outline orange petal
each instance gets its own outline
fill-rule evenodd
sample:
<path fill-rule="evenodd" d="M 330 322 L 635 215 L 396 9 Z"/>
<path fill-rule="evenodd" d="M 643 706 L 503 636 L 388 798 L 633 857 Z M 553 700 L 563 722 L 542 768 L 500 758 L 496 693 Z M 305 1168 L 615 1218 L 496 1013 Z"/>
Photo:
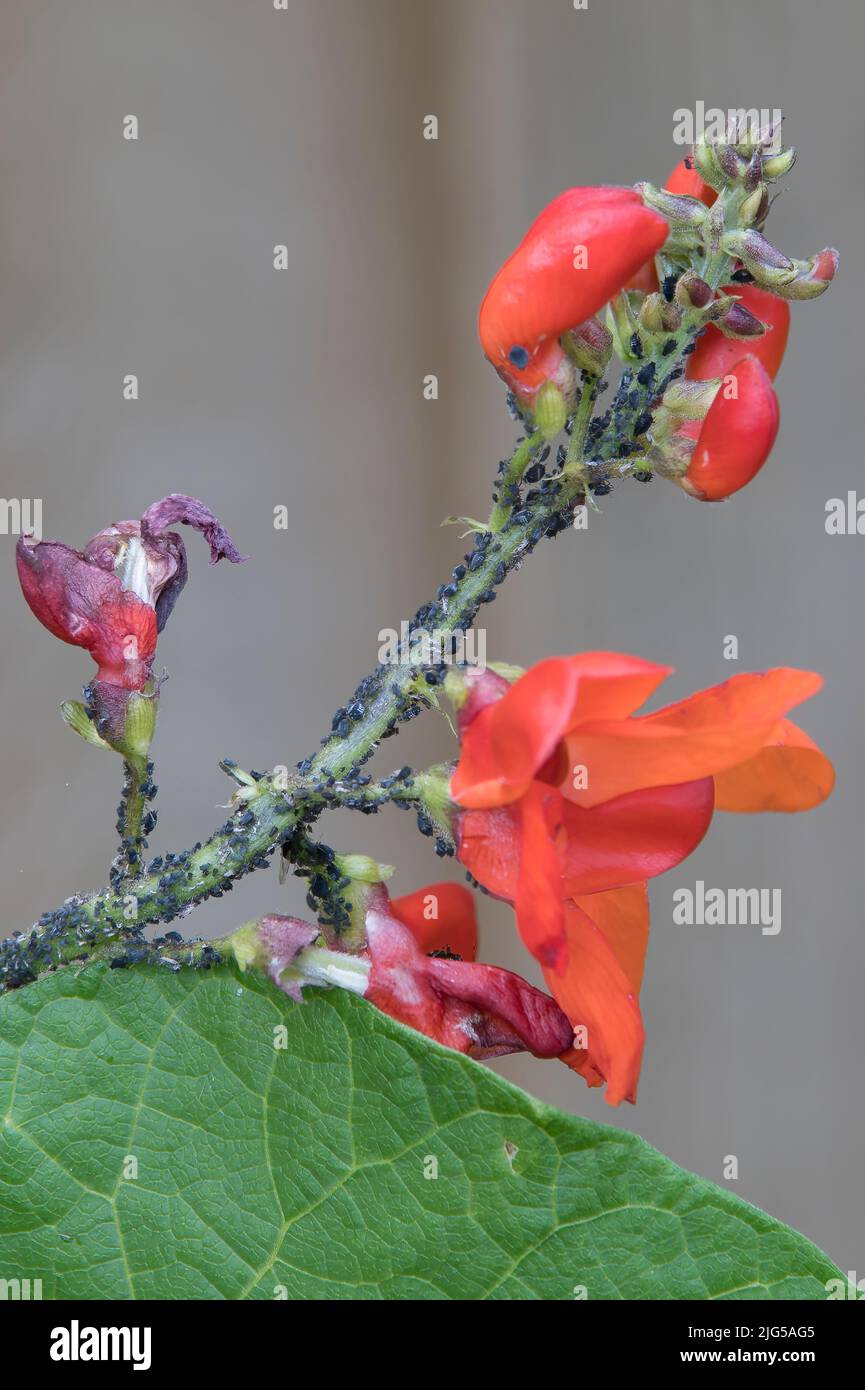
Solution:
<path fill-rule="evenodd" d="M 563 1055 L 563 1060 L 587 1077 L 589 1084 L 597 1084 L 597 1076 L 603 1077 L 607 1084 L 606 1100 L 615 1106 L 624 1099 L 635 1100 L 644 1040 L 643 1024 L 636 993 L 604 932 L 590 916 L 573 902 L 566 909 L 565 927 L 567 958 L 564 973 L 545 968 L 547 984 L 560 1006 L 577 1029 L 586 1028 L 585 1047 L 571 1049 Z"/>
<path fill-rule="evenodd" d="M 575 789 L 564 784 L 561 789 L 568 800 L 589 807 L 640 788 L 671 785 L 718 774 L 749 760 L 774 738 L 779 724 L 788 710 L 821 689 L 822 680 L 817 674 L 786 668 L 778 668 L 761 674 L 742 674 L 652 714 L 623 721 L 603 720 L 579 728 L 568 739 L 568 754 L 573 764 L 587 766 L 587 787 Z"/>
<path fill-rule="evenodd" d="M 635 883 L 626 887 L 576 898 L 575 902 L 595 923 L 604 934 L 635 993 L 639 994 L 642 981 L 649 930 L 649 914 L 648 887 L 646 883 Z"/>
<path fill-rule="evenodd" d="M 773 811 L 794 812 L 810 809 L 826 799 L 834 787 L 835 775 L 833 765 L 809 736 L 791 721 L 783 720 L 769 743 L 751 759 L 716 776 L 716 808 L 733 812 L 750 812 Z"/>
<path fill-rule="evenodd" d="M 670 672 L 670 668 L 618 653 L 590 652 L 568 657 L 547 659 L 534 666 L 513 685 L 503 697 L 480 711 L 463 733 L 460 761 L 451 780 L 451 794 L 461 805 L 475 809 L 503 805 L 518 799 L 556 750 L 564 734 L 577 723 L 592 719 L 621 719 L 642 705 Z"/>
<path fill-rule="evenodd" d="M 392 914 L 410 929 L 421 951 L 427 954 L 439 950 L 448 949 L 466 961 L 475 961 L 477 949 L 477 927 L 474 896 L 465 886 L 451 882 L 442 882 L 430 885 L 415 892 L 392 900 L 390 906 Z"/>

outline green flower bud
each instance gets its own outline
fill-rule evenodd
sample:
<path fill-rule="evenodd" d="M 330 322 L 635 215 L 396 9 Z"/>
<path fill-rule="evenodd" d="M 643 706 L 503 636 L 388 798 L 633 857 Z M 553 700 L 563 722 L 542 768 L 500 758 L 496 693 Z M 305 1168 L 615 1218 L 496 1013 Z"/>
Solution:
<path fill-rule="evenodd" d="M 717 187 L 723 180 L 716 156 L 714 147 L 703 134 L 694 146 L 693 157 L 695 167 L 704 181 L 713 187 Z"/>
<path fill-rule="evenodd" d="M 789 172 L 795 163 L 798 154 L 793 146 L 776 155 L 764 157 L 762 161 L 762 179 L 771 182 L 778 180 Z"/>
<path fill-rule="evenodd" d="M 696 420 L 704 418 L 713 402 L 720 386 L 720 378 L 705 381 L 681 379 L 671 384 L 666 390 L 662 399 L 662 407 L 671 414 L 681 419 Z"/>
<path fill-rule="evenodd" d="M 708 215 L 708 209 L 701 200 L 687 195 L 674 194 L 662 189 L 658 189 L 650 183 L 643 182 L 635 184 L 635 189 L 647 205 L 659 212 L 668 220 L 673 228 L 684 227 L 698 228 L 704 225 Z"/>
<path fill-rule="evenodd" d="M 731 230 L 724 234 L 720 243 L 721 249 L 730 256 L 739 258 L 761 286 L 777 291 L 779 287 L 786 284 L 796 276 L 796 268 L 794 262 L 780 252 L 759 232 L 752 228 Z"/>
<path fill-rule="evenodd" d="M 758 224 L 762 224 L 768 212 L 769 202 L 768 190 L 765 184 L 760 183 L 743 201 L 739 210 L 739 222 L 741 226 L 748 227 Z"/>
<path fill-rule="evenodd" d="M 566 422 L 568 414 L 567 404 L 561 390 L 551 381 L 545 381 L 536 395 L 534 411 L 535 424 L 545 440 L 552 440 L 560 433 Z"/>
<path fill-rule="evenodd" d="M 683 316 L 681 308 L 677 304 L 668 302 L 662 294 L 654 293 L 646 297 L 640 311 L 640 322 L 642 327 L 651 333 L 674 333 L 680 328 Z"/>
<path fill-rule="evenodd" d="M 361 854 L 335 855 L 334 863 L 342 875 L 355 881 L 372 884 L 386 881 L 394 874 L 394 867 L 389 865 L 381 864 L 369 857 Z"/>

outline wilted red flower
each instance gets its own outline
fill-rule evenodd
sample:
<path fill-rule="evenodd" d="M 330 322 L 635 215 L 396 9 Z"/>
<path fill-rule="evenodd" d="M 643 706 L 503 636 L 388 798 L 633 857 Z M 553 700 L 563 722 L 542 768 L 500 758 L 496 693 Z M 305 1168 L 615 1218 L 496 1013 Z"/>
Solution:
<path fill-rule="evenodd" d="M 112 719 L 120 719 L 124 701 L 122 692 L 143 691 L 151 680 L 157 639 L 187 579 L 186 551 L 180 535 L 168 528 L 180 522 L 202 532 L 211 548 L 211 564 L 224 557 L 235 563 L 243 559 L 219 521 L 200 500 L 174 493 L 149 507 L 139 522 L 121 521 L 98 533 L 81 552 L 59 542 L 20 538 L 16 553 L 18 573 L 24 596 L 35 615 L 56 637 L 89 650 L 98 667 L 93 689 Z"/>
<path fill-rule="evenodd" d="M 722 295 L 736 295 L 743 306 L 768 327 L 769 332 L 748 341 L 747 352 L 761 363 L 769 377 L 774 380 L 780 367 L 787 345 L 790 323 L 790 308 L 786 301 L 753 284 L 723 286 Z M 685 378 L 705 380 L 728 375 L 742 358 L 743 342 L 727 337 L 711 323 L 698 338 L 694 353 L 687 359 Z"/>
<path fill-rule="evenodd" d="M 539 1057 L 557 1057 L 571 1045 L 574 1036 L 568 1019 L 553 999 L 507 970 L 451 956 L 449 943 L 460 937 L 473 948 L 475 936 L 473 896 L 461 885 L 437 884 L 393 903 L 380 883 L 370 890 L 366 913 L 366 951 L 356 955 L 321 949 L 309 951 L 319 929 L 297 919 L 270 916 L 258 925 L 258 944 L 266 952 L 265 968 L 277 985 L 297 1000 L 304 985 L 336 984 L 363 996 L 388 1015 L 447 1046 L 481 1060 L 527 1049 Z M 433 898 L 442 912 L 433 931 L 424 907 Z"/>
<path fill-rule="evenodd" d="M 385 891 L 380 891 L 366 915 L 367 948 L 372 965 L 365 997 L 386 1013 L 446 1045 L 480 1059 L 526 1050 L 540 1057 L 556 1057 L 571 1045 L 574 1034 L 568 1019 L 555 1001 L 509 970 L 480 963 L 425 954 L 413 931 L 390 909 Z M 445 949 L 450 933 L 446 922 L 441 922 L 438 949 Z M 426 949 L 431 941 L 423 923 L 420 930 Z"/>
<path fill-rule="evenodd" d="M 450 785 L 453 798 L 464 809 L 457 818 L 458 855 L 474 877 L 492 893 L 515 904 L 521 938 L 543 966 L 547 983 L 576 1028 L 588 1028 L 587 1045 L 564 1058 L 594 1084 L 605 1078 L 610 1104 L 635 1096 L 643 1038 L 637 998 L 648 927 L 645 881 L 681 862 L 702 839 L 714 810 L 807 810 L 828 796 L 835 777 L 830 763 L 805 734 L 785 718 L 786 711 L 819 690 L 822 681 L 811 673 L 782 668 L 757 675 L 741 675 L 649 715 L 635 714 L 671 669 L 615 653 L 596 652 L 541 662 L 511 686 L 487 671 L 460 712 L 461 756 Z"/>
<path fill-rule="evenodd" d="M 777 436 L 779 421 L 778 401 L 768 374 L 757 356 L 748 352 L 726 373 L 720 389 L 702 422 L 689 422 L 682 426 L 681 433 L 696 439 L 695 446 L 685 473 L 678 481 L 689 494 L 701 500 L 716 501 L 725 499 L 751 482 L 768 458 Z"/>
<path fill-rule="evenodd" d="M 664 217 L 646 206 L 635 190 L 616 187 L 578 187 L 563 192 L 544 209 L 515 251 L 494 277 L 481 306 L 478 325 L 483 351 L 505 381 L 523 401 L 531 400 L 545 380 L 556 382 L 566 359 L 559 342 L 561 334 L 593 316 L 662 245 L 670 230 Z"/>

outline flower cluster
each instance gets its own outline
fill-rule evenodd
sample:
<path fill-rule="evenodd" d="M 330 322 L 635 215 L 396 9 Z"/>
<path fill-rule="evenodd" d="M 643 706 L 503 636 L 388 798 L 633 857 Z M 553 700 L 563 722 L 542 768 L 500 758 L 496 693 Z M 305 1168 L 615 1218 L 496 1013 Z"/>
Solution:
<path fill-rule="evenodd" d="M 662 475 L 697 499 L 717 501 L 742 489 L 765 463 L 779 429 L 774 381 L 788 340 L 791 301 L 815 298 L 835 276 L 838 255 L 829 248 L 803 262 L 787 258 L 764 237 L 770 185 L 792 167 L 793 151 L 772 152 L 774 132 L 745 132 L 727 143 L 700 143 L 661 188 L 579 187 L 554 198 L 492 281 L 479 311 L 479 338 L 527 432 L 501 467 L 489 523 L 473 523 L 476 544 L 414 621 L 399 674 L 383 665 L 338 710 L 319 750 L 284 782 L 222 762 L 237 784 L 230 818 L 205 846 L 143 866 L 141 853 L 155 818 L 144 808 L 153 791 L 148 753 L 158 686 L 153 673 L 157 639 L 187 578 L 186 554 L 175 523 L 192 525 L 210 544 L 211 562 L 242 559 L 214 514 L 193 498 L 174 494 L 151 506 L 139 521 L 108 526 L 80 552 L 56 542 L 20 541 L 17 567 L 26 601 L 52 634 L 88 650 L 98 666 L 84 706 L 68 701 L 64 717 L 83 737 L 124 754 L 128 780 L 119 820 L 123 850 L 113 882 L 131 880 L 140 915 L 129 931 L 177 916 L 261 863 L 276 846 L 307 880 L 316 924 L 275 914 L 242 928 L 223 944 L 244 968 L 254 964 L 295 1000 L 306 986 L 347 988 L 400 1022 L 477 1059 L 523 1050 L 565 1062 L 614 1103 L 635 1099 L 645 1038 L 639 1000 L 648 935 L 648 882 L 683 861 L 703 839 L 715 812 L 800 811 L 819 805 L 833 788 L 832 764 L 787 714 L 821 688 L 818 675 L 786 668 L 741 676 L 649 713 L 641 712 L 671 670 L 634 656 L 598 651 L 544 661 L 524 673 L 434 662 L 413 637 L 433 618 L 450 641 L 542 538 L 567 531 L 576 505 L 610 490 L 610 477 Z M 381 865 L 310 842 L 307 831 L 333 803 L 369 813 L 389 801 L 412 806 L 440 852 L 454 851 L 476 885 L 512 906 L 519 935 L 543 974 L 549 994 L 497 965 L 479 962 L 473 896 L 463 886 L 440 884 L 391 900 Z M 407 767 L 374 785 L 361 767 L 399 723 L 438 701 L 441 686 L 457 708 L 459 759 L 416 775 Z M 98 901 L 41 921 L 55 933 L 73 933 L 66 959 L 118 921 L 118 904 Z M 623 365 L 614 403 L 598 420 L 592 413 L 614 353 Z M 16 942 L 9 978 L 33 978 L 32 961 Z M 548 466 L 552 440 L 567 435 Z"/>
<path fill-rule="evenodd" d="M 479 335 L 485 354 L 512 391 L 519 412 L 546 435 L 558 431 L 586 388 L 606 370 L 613 348 L 625 362 L 640 363 L 645 384 L 661 377 L 654 369 L 677 347 L 691 355 L 685 371 L 668 374 L 640 414 L 636 434 L 645 441 L 639 470 L 644 477 L 655 471 L 679 484 L 690 496 L 711 502 L 727 498 L 753 479 L 770 454 L 778 431 L 778 406 L 772 383 L 783 356 L 789 329 L 789 300 L 814 298 L 826 289 L 838 269 L 838 253 L 829 247 L 807 261 L 793 261 L 768 243 L 762 231 L 770 204 L 768 186 L 792 167 L 794 151 L 771 155 L 774 131 L 744 134 L 739 144 L 701 146 L 675 169 L 662 190 L 645 183 L 631 189 L 601 186 L 568 189 L 547 206 L 494 278 L 479 310 Z M 606 305 L 606 327 L 593 317 Z"/>

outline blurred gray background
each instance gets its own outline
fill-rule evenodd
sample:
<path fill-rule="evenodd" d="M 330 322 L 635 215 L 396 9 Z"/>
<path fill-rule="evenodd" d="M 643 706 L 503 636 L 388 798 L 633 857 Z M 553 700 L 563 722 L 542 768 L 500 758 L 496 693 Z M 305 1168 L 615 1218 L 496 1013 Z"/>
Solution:
<path fill-rule="evenodd" d="M 825 501 L 860 486 L 863 167 L 861 62 L 865 14 L 858 0 L 589 2 L 584 12 L 564 0 L 291 0 L 284 14 L 263 0 L 5 0 L 0 7 L 0 426 L 3 496 L 44 499 L 44 536 L 78 544 L 175 489 L 200 496 L 225 520 L 249 564 L 208 569 L 203 543 L 189 536 L 191 581 L 159 645 L 168 672 L 156 744 L 160 821 L 151 849 L 179 849 L 210 832 L 229 791 L 218 757 L 260 767 L 293 762 L 315 747 L 333 711 L 375 661 L 379 628 L 398 625 L 443 579 L 463 549 L 445 514 L 485 515 L 491 472 L 514 436 L 499 382 L 476 346 L 475 312 L 488 280 L 545 202 L 571 183 L 661 181 L 683 152 L 672 143 L 676 107 L 781 107 L 800 159 L 771 216 L 771 236 L 799 257 L 831 242 L 842 248 L 842 278 L 819 303 L 794 306 L 794 332 L 779 383 L 782 425 L 777 450 L 757 482 L 726 506 L 698 506 L 663 483 L 621 486 L 588 529 L 541 548 L 487 616 L 489 656 L 527 664 L 549 654 L 606 646 L 676 665 L 669 699 L 745 670 L 786 663 L 823 671 L 827 688 L 800 716 L 837 762 L 839 785 L 829 804 L 806 817 L 721 817 L 689 863 L 652 885 L 653 927 L 643 999 L 648 1037 L 639 1106 L 614 1112 L 561 1066 L 511 1058 L 500 1069 L 538 1096 L 581 1114 L 634 1128 L 684 1166 L 720 1182 L 726 1154 L 739 1157 L 737 1192 L 806 1232 L 844 1267 L 865 1274 L 862 1071 L 862 590 L 865 538 L 824 534 Z M 0 590 L 3 933 L 22 927 L 72 892 L 102 885 L 113 850 L 119 767 L 72 736 L 57 713 L 93 670 L 86 654 L 52 640 L 28 613 L 14 577 L 14 537 L 0 535 L 4 582 Z M 708 886 L 781 888 L 784 926 L 775 938 L 748 927 L 675 927 L 671 894 L 701 877 Z M 323 823 L 329 840 L 398 863 L 397 892 L 449 874 L 399 813 L 368 820 L 341 815 Z M 300 908 L 301 886 L 264 870 L 187 923 L 210 936 L 265 910 Z M 432 714 L 382 750 L 380 769 L 450 755 L 446 721 Z M 485 958 L 527 969 L 505 908 L 482 901 Z M 122 400 L 124 374 L 140 376 L 140 400 Z M 740 662 L 722 659 L 724 635 L 739 636 Z M 439 375 L 439 401 L 422 399 L 424 374 Z M 274 244 L 289 246 L 290 269 L 272 269 Z M 140 118 L 139 141 L 122 139 L 124 115 Z M 438 115 L 439 141 L 422 139 L 424 115 Z M 289 506 L 289 530 L 273 530 L 273 508 Z"/>

